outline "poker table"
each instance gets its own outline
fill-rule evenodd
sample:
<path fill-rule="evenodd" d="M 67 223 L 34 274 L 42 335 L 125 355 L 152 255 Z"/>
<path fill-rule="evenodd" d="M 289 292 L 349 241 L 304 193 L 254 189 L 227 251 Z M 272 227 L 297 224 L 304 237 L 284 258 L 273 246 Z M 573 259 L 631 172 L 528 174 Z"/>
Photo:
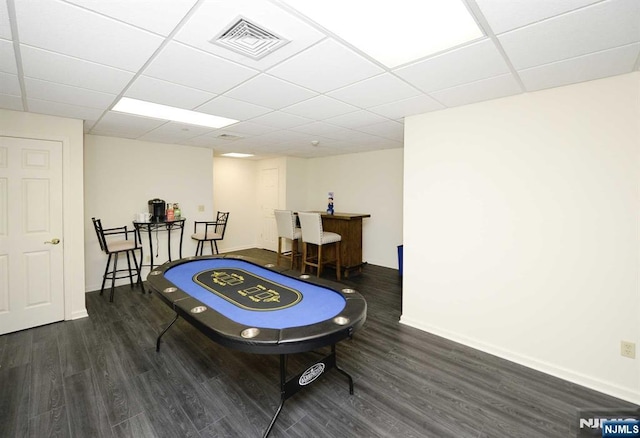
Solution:
<path fill-rule="evenodd" d="M 186 258 L 164 264 L 150 272 L 146 283 L 176 314 L 173 320 L 158 336 L 155 350 L 159 351 L 162 337 L 180 316 L 214 341 L 226 347 L 246 352 L 260 354 L 278 354 L 280 358 L 280 379 L 281 401 L 263 437 L 269 434 L 286 400 L 329 370 L 334 368 L 347 377 L 349 382 L 349 391 L 353 395 L 353 380 L 350 375 L 338 367 L 336 361 L 336 344 L 354 334 L 365 323 L 367 306 L 365 299 L 356 291 L 343 285 L 269 264 L 264 265 L 247 257 L 217 255 Z M 315 350 L 330 346 L 331 352 L 294 377 L 287 377 L 287 355 Z"/>

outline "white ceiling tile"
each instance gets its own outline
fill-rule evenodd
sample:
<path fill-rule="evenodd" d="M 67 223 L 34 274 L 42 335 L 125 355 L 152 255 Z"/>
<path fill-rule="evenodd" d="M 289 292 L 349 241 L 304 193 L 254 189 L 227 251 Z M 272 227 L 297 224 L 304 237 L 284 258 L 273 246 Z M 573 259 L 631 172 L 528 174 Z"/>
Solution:
<path fill-rule="evenodd" d="M 256 123 L 281 129 L 286 129 L 312 122 L 312 119 L 291 114 L 279 111 L 276 111 L 257 117 L 251 120 L 251 121 Z"/>
<path fill-rule="evenodd" d="M 346 137 L 350 137 L 352 135 L 353 131 L 349 129 L 335 126 L 327 123 L 319 122 L 315 122 L 303 125 L 291 129 L 294 131 L 300 132 L 312 135 L 321 136 L 332 139 L 342 139 Z"/>
<path fill-rule="evenodd" d="M 6 40 L 0 40 L 0 72 L 14 74 L 18 74 L 17 68 L 15 54 L 13 47 L 13 42 Z"/>
<path fill-rule="evenodd" d="M 397 141 L 402 141 L 404 133 L 404 124 L 393 121 L 386 121 L 383 122 L 358 128 L 359 131 Z"/>
<path fill-rule="evenodd" d="M 383 72 L 381 68 L 332 39 L 327 39 L 297 55 L 270 69 L 267 73 L 321 93 L 327 92 L 379 74 Z"/>
<path fill-rule="evenodd" d="M 172 32 L 182 19 L 197 2 L 197 0 L 111 0 L 107 1 L 85 0 L 65 0 L 67 1 L 133 25 L 165 36 Z"/>
<path fill-rule="evenodd" d="M 25 90 L 27 98 L 50 101 L 93 108 L 104 109 L 108 108 L 114 101 L 116 97 L 115 95 L 59 84 L 49 82 L 30 78 L 25 78 Z"/>
<path fill-rule="evenodd" d="M 224 92 L 257 74 L 257 71 L 178 43 L 170 43 L 161 51 L 150 65 L 145 70 L 143 74 L 159 79 L 219 94 Z"/>
<path fill-rule="evenodd" d="M 224 96 L 219 96 L 204 104 L 198 107 L 197 111 L 234 119 L 239 120 L 245 120 L 265 114 L 272 111 L 271 109 Z"/>
<path fill-rule="evenodd" d="M 218 130 L 222 132 L 236 133 L 243 136 L 251 136 L 260 135 L 272 132 L 277 130 L 280 128 L 263 125 L 257 123 L 247 122 L 242 122 L 231 125 L 228 130 Z"/>
<path fill-rule="evenodd" d="M 140 75 L 125 92 L 125 96 L 145 101 L 187 109 L 192 109 L 213 98 L 216 94 L 165 81 L 147 76 Z"/>
<path fill-rule="evenodd" d="M 274 109 L 279 109 L 310 98 L 318 94 L 316 93 L 267 75 L 262 74 L 226 93 L 226 96 Z"/>
<path fill-rule="evenodd" d="M 321 120 L 358 110 L 356 107 L 322 95 L 283 109 L 285 112 L 312 119 Z"/>
<path fill-rule="evenodd" d="M 51 82 L 114 94 L 118 94 L 129 82 L 134 77 L 133 73 L 119 69 L 72 57 L 28 46 L 21 45 L 21 55 L 24 73 L 26 77 L 44 80 Z"/>
<path fill-rule="evenodd" d="M 99 109 L 86 107 L 58 102 L 46 101 L 35 99 L 27 99 L 28 111 L 43 114 L 47 114 L 64 117 L 85 120 L 92 119 L 94 120 L 98 118 L 102 115 L 103 111 Z"/>
<path fill-rule="evenodd" d="M 509 32 L 499 36 L 499 40 L 515 68 L 519 70 L 632 43 L 640 41 L 640 0 L 611 0 L 600 3 L 532 25 Z"/>
<path fill-rule="evenodd" d="M 190 145 L 201 147 L 208 147 L 212 148 L 218 145 L 237 144 L 237 142 L 233 141 L 229 142 L 216 137 L 214 135 L 216 131 L 210 132 L 203 135 L 197 136 L 187 139 L 181 141 L 181 144 L 185 144 Z"/>
<path fill-rule="evenodd" d="M 357 144 L 367 145 L 377 143 L 381 141 L 388 141 L 376 135 L 360 131 L 356 131 L 354 130 L 349 133 L 348 137 L 346 134 L 343 138 L 344 141 L 349 143 L 353 145 L 359 145 Z"/>
<path fill-rule="evenodd" d="M 202 2 L 197 10 L 176 36 L 176 40 L 200 49 L 234 61 L 253 68 L 264 70 L 301 51 L 325 37 L 322 33 L 270 2 L 251 0 L 234 0 L 232 1 L 208 1 Z M 258 60 L 244 56 L 210 42 L 214 38 L 234 24 L 240 17 L 244 18 L 266 30 L 290 42 Z"/>
<path fill-rule="evenodd" d="M 309 143 L 316 137 L 309 134 L 307 134 L 293 131 L 279 130 L 259 136 L 259 138 L 267 144 L 280 144 L 285 143 L 289 141 L 299 141 L 303 140 Z"/>
<path fill-rule="evenodd" d="M 139 140 L 160 142 L 163 143 L 170 142 L 170 143 L 182 141 L 214 131 L 210 128 L 173 122 L 168 122 L 146 133 L 138 138 Z"/>
<path fill-rule="evenodd" d="M 96 125 L 92 128 L 92 134 L 99 135 L 111 135 L 122 136 L 126 138 L 136 138 L 168 122 L 167 121 L 119 113 L 110 111 L 104 115 Z"/>
<path fill-rule="evenodd" d="M 232 143 L 234 148 L 238 147 L 242 147 L 246 150 L 250 149 L 250 153 L 254 153 L 256 149 L 270 146 L 273 142 L 267 138 L 263 138 L 262 136 L 257 136 L 249 138 L 241 139 Z M 218 142 L 219 145 L 222 142 Z M 226 145 L 229 146 L 229 144 Z"/>
<path fill-rule="evenodd" d="M 567 60 L 528 69 L 518 72 L 527 90 L 531 91 L 602 78 L 631 72 L 640 53 L 640 43 L 634 44 L 595 53 Z"/>
<path fill-rule="evenodd" d="M 435 111 L 445 108 L 442 104 L 425 95 L 422 95 L 382 105 L 369 108 L 370 111 L 391 119 L 401 119 L 407 116 Z"/>
<path fill-rule="evenodd" d="M 500 0 L 475 0 L 490 25 L 494 33 L 497 34 L 539 21 L 591 4 L 601 1 L 602 0 L 561 0 L 510 1 Z"/>
<path fill-rule="evenodd" d="M 491 40 L 487 39 L 402 68 L 396 69 L 394 73 L 426 92 L 434 91 L 507 73 L 509 69 L 504 59 Z"/>
<path fill-rule="evenodd" d="M 58 1 L 51 0 L 47 1 L 16 1 L 19 34 L 21 43 L 115 67 L 130 71 L 137 71 L 162 43 L 162 38 L 148 32 L 69 4 Z"/>
<path fill-rule="evenodd" d="M 367 108 L 419 95 L 420 91 L 393 75 L 387 73 L 364 80 L 332 92 L 327 94 L 332 97 L 362 108 Z"/>
<path fill-rule="evenodd" d="M 535 90 L 624 73 L 640 68 L 640 0 L 464 0 L 490 37 L 390 71 L 325 31 L 322 27 L 287 7 L 282 0 L 0 0 L 0 108 L 82 119 L 87 133 L 206 147 L 218 151 L 250 150 L 263 157 L 291 154 L 303 158 L 402 147 L 403 117 L 520 93 Z M 242 120 L 224 129 L 190 128 L 160 120 L 104 111 L 121 95 Z M 239 55 L 208 41 L 241 16 L 291 41 L 258 61 Z M 15 24 L 21 39 L 13 42 L 11 28 Z M 407 46 L 415 41 L 403 34 Z M 315 149 L 311 140 L 322 141 Z M 365 12 L 360 19 L 372 21 Z M 19 57 L 12 51 L 19 44 Z M 28 93 L 22 97 L 21 83 Z"/>
<path fill-rule="evenodd" d="M 511 74 L 499 76 L 492 78 L 431 93 L 430 95 L 448 107 L 452 107 L 493 99 L 504 97 L 521 93 L 521 88 Z"/>
<path fill-rule="evenodd" d="M 366 110 L 360 110 L 329 118 L 324 121 L 339 126 L 347 128 L 355 128 L 381 122 L 387 120 L 386 118 L 368 111 Z"/>
<path fill-rule="evenodd" d="M 21 97 L 20 96 L 10 95 L 0 93 L 0 108 L 11 110 L 20 111 L 24 110 Z"/>
<path fill-rule="evenodd" d="M 12 40 L 12 34 L 10 26 L 9 15 L 6 1 L 2 1 L 0 4 L 0 37 L 8 40 Z"/>
<path fill-rule="evenodd" d="M 21 91 L 20 86 L 18 75 L 0 72 L 0 94 L 19 96 L 21 95 Z"/>

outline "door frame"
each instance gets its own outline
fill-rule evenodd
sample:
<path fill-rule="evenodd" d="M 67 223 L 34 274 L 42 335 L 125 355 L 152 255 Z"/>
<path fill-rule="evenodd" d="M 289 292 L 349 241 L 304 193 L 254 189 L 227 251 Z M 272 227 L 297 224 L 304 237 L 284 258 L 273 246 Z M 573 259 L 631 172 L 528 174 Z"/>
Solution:
<path fill-rule="evenodd" d="M 63 227 L 64 242 L 63 255 L 64 319 L 70 320 L 88 317 L 85 296 L 85 284 L 84 197 L 83 178 L 84 174 L 83 151 L 84 142 L 83 121 L 29 113 L 0 110 L 0 135 L 7 137 L 24 138 L 38 140 L 58 141 L 62 143 Z"/>
<path fill-rule="evenodd" d="M 260 220 L 259 227 L 259 235 L 258 247 L 271 250 L 276 252 L 277 246 L 277 228 L 273 211 L 266 213 L 265 210 L 279 208 L 280 204 L 280 191 L 282 174 L 280 165 L 277 164 L 272 166 L 267 166 L 260 168 L 257 182 L 258 186 L 258 199 Z M 276 180 L 274 192 L 275 196 L 275 205 L 271 206 L 267 209 L 265 209 L 265 196 L 266 192 L 262 183 L 262 177 L 265 171 L 275 171 L 276 176 Z M 267 228 L 275 240 L 269 241 L 265 236 L 265 231 Z"/>

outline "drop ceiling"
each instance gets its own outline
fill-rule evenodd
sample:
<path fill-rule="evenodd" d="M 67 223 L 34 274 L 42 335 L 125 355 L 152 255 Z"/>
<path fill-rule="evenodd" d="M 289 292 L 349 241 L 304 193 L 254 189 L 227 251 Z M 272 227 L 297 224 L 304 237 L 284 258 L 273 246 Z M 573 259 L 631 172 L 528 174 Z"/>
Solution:
<path fill-rule="evenodd" d="M 640 66 L 640 0 L 462 0 L 482 32 L 481 38 L 390 69 L 287 5 L 276 0 L 0 0 L 0 108 L 81 119 L 88 134 L 211 148 L 218 154 L 229 152 L 253 153 L 258 158 L 289 156 L 306 158 L 403 147 L 403 118 L 412 115 L 637 71 Z M 239 120 L 236 124 L 219 130 L 118 113 L 110 110 L 123 96 Z M 240 18 L 256 23 L 286 42 L 265 56 L 248 56 L 211 41 Z M 367 20 L 367 10 L 362 11 L 362 20 Z"/>

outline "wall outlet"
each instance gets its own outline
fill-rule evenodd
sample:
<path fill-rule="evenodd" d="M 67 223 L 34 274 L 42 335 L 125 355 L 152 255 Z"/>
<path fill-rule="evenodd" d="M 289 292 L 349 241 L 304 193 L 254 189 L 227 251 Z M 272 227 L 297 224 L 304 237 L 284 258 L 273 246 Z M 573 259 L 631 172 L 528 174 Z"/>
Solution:
<path fill-rule="evenodd" d="M 631 342 L 623 341 L 621 341 L 621 355 L 628 358 L 635 359 L 636 353 L 636 348 L 635 343 Z"/>
<path fill-rule="evenodd" d="M 204 212 L 205 210 L 205 206 L 203 205 L 198 205 L 198 212 Z"/>

